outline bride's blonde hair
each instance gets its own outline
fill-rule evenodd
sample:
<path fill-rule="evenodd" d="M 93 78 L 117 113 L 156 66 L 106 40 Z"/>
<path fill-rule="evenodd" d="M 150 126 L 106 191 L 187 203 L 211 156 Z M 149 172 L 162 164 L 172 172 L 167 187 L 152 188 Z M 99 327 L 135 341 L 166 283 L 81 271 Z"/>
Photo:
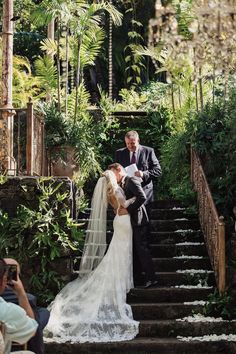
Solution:
<path fill-rule="evenodd" d="M 107 184 L 107 197 L 109 198 L 115 195 L 115 190 L 117 189 L 118 185 L 115 174 L 111 170 L 107 170 L 103 172 L 103 176 L 106 178 Z"/>

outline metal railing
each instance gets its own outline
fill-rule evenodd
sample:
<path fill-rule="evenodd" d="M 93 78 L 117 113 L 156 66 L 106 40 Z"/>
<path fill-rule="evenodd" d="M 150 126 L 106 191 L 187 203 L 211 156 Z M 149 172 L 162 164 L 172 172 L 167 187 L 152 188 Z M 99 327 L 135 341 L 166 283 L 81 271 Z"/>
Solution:
<path fill-rule="evenodd" d="M 198 201 L 200 222 L 206 244 L 212 267 L 214 272 L 218 289 L 221 294 L 225 291 L 226 281 L 225 250 L 225 233 L 224 216 L 219 217 L 215 206 L 207 180 L 199 157 L 195 151 L 191 148 L 191 181 L 193 182 L 194 188 L 197 193 L 197 197 Z"/>

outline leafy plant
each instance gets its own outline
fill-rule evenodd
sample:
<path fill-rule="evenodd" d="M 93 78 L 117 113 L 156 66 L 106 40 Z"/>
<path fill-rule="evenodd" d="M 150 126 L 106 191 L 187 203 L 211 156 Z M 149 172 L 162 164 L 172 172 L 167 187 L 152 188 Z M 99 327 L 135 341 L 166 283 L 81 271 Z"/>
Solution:
<path fill-rule="evenodd" d="M 82 237 L 82 232 L 78 225 L 71 218 L 66 202 L 68 197 L 67 193 L 61 193 L 60 190 L 63 184 L 52 180 L 51 178 L 41 178 L 37 180 L 35 191 L 38 207 L 34 209 L 24 205 L 19 206 L 15 217 L 10 218 L 8 214 L 0 210 L 0 222 L 1 230 L 0 249 L 3 256 L 13 257 L 23 264 L 22 273 L 26 279 L 29 279 L 29 287 L 33 292 L 37 293 L 41 302 L 46 303 L 51 301 L 62 285 L 63 281 L 55 266 L 53 268 L 53 263 L 59 258 L 70 254 L 70 250 L 77 250 Z M 29 186 L 25 185 L 21 191 L 27 195 L 33 190 L 28 190 Z"/>
<path fill-rule="evenodd" d="M 229 290 L 220 295 L 217 289 L 215 289 L 214 293 L 209 295 L 207 303 L 204 306 L 203 311 L 204 315 L 209 316 L 221 317 L 228 320 L 232 319 L 236 317 L 236 294 L 233 292 Z"/>

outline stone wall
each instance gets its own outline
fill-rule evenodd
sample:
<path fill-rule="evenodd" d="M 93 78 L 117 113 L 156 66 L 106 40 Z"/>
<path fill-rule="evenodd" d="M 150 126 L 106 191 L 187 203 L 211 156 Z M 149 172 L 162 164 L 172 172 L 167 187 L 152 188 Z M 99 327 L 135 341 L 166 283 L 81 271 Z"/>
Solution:
<path fill-rule="evenodd" d="M 36 196 L 39 191 L 37 185 L 37 180 L 41 177 L 31 177 L 19 176 L 17 177 L 9 177 L 6 182 L 0 185 L 0 208 L 6 212 L 11 216 L 15 216 L 17 207 L 21 204 L 34 209 L 37 209 L 37 200 Z M 47 182 L 53 181 L 56 185 L 62 182 L 62 184 L 59 190 L 60 193 L 68 192 L 68 197 L 66 203 L 71 212 L 71 216 L 76 219 L 76 188 L 73 182 L 67 177 L 54 177 Z"/>

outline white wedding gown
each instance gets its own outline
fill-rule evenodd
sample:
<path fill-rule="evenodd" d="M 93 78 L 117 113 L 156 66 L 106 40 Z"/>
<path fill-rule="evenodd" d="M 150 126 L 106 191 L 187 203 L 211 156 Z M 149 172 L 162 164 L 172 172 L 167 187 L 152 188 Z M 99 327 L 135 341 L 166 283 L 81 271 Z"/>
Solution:
<path fill-rule="evenodd" d="M 131 308 L 126 302 L 126 295 L 133 286 L 132 257 L 132 229 L 129 215 L 120 216 L 116 215 L 113 222 L 114 232 L 110 245 L 102 261 L 98 264 L 97 268 L 84 278 L 78 278 L 65 286 L 57 296 L 52 304 L 50 318 L 46 330 L 50 332 L 54 340 L 61 342 L 67 341 L 78 342 L 109 342 L 129 340 L 133 339 L 138 333 L 139 322 L 134 321 Z M 126 201 L 122 190 L 118 187 L 116 194 L 121 204 L 125 206 L 131 201 Z"/>

